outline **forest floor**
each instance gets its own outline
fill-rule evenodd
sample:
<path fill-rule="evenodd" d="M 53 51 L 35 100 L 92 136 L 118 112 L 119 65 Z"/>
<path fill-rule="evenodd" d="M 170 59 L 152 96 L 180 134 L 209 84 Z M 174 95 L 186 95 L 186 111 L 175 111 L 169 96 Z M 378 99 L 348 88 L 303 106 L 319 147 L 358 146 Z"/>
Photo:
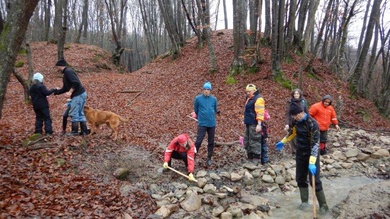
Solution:
<path fill-rule="evenodd" d="M 236 83 L 230 85 L 226 83 L 233 52 L 232 47 L 232 34 L 228 31 L 219 31 L 212 36 L 217 60 L 218 72 L 210 75 L 207 48 L 197 49 L 195 39 L 188 40 L 180 55 L 176 60 L 160 57 L 136 72 L 128 73 L 109 64 L 110 54 L 96 47 L 78 44 L 66 44 L 65 58 L 77 72 L 88 93 L 87 105 L 98 109 L 112 111 L 124 117 L 130 118 L 130 122 L 120 125 L 118 141 L 113 141 L 108 137 L 109 131 L 104 125 L 98 130 L 98 134 L 89 136 L 85 139 L 78 137 L 68 138 L 60 135 L 62 118 L 66 98 L 62 96 L 49 96 L 51 115 L 53 119 L 54 135 L 26 145 L 22 144 L 33 133 L 35 116 L 31 106 L 24 101 L 23 90 L 19 82 L 12 76 L 8 87 L 0 127 L 2 131 L 0 135 L 0 171 L 1 175 L 0 200 L 0 218 L 65 217 L 116 218 L 131 209 L 133 218 L 145 218 L 157 210 L 156 204 L 147 191 L 148 185 L 153 182 L 159 183 L 165 180 L 180 180 L 180 177 L 164 178 L 156 171 L 161 168 L 164 149 L 171 139 L 182 132 L 186 132 L 195 139 L 197 123 L 188 117 L 192 110 L 194 97 L 201 92 L 203 82 L 210 81 L 213 87 L 212 94 L 218 98 L 218 104 L 221 114 L 217 119 L 216 142 L 232 142 L 238 140 L 238 135 L 244 130 L 241 124 L 245 93 L 245 87 L 249 82 L 257 85 L 266 102 L 266 107 L 271 114 L 270 127 L 269 155 L 275 163 L 284 157 L 275 151 L 272 145 L 283 137 L 284 120 L 286 101 L 289 97 L 290 90 L 282 87 L 272 79 L 270 68 L 270 49 L 262 48 L 263 61 L 259 66 L 259 72 L 255 74 L 245 74 L 235 77 Z M 347 84 L 337 79 L 325 65 L 316 60 L 314 66 L 316 77 L 303 76 L 304 95 L 310 105 L 321 100 L 325 94 L 330 94 L 334 99 L 333 104 L 337 110 L 341 128 L 363 129 L 370 131 L 390 133 L 390 123 L 388 119 L 383 118 L 370 100 L 350 97 Z M 62 87 L 61 73 L 56 72 L 54 68 L 57 46 L 46 42 L 31 43 L 35 70 L 45 75 L 44 82 L 48 88 Z M 245 159 L 245 153 L 232 147 L 216 147 L 213 166 L 207 168 L 202 159 L 206 153 L 203 148 L 199 153 L 196 169 L 222 170 Z M 294 63 L 283 63 L 282 68 L 287 78 L 295 84 L 298 84 L 299 60 Z M 112 175 L 112 171 L 119 167 L 128 167 L 131 171 L 128 181 L 119 181 Z M 132 183 L 135 189 L 126 197 L 121 196 L 119 189 L 125 183 Z M 27 79 L 28 69 L 27 64 L 17 70 Z M 372 192 L 368 189 L 363 189 L 362 197 L 369 197 Z M 26 56 L 20 55 L 19 60 L 27 61 Z M 357 210 L 358 204 L 347 207 Z"/>

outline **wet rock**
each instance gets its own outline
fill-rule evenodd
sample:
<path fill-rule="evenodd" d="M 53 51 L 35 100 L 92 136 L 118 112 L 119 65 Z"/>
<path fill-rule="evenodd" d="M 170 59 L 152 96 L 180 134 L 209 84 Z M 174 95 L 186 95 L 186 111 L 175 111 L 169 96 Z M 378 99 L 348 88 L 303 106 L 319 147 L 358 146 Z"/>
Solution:
<path fill-rule="evenodd" d="M 127 178 L 129 176 L 130 172 L 130 170 L 126 168 L 119 168 L 115 170 L 113 174 L 113 176 L 119 180 L 123 180 Z"/>
<path fill-rule="evenodd" d="M 271 177 L 273 176 L 267 175 L 263 175 L 262 180 L 263 181 L 269 183 L 273 183 L 274 181 L 275 180 Z"/>
<path fill-rule="evenodd" d="M 347 158 L 356 157 L 360 151 L 357 149 L 351 149 L 347 151 L 346 150 L 345 155 Z"/>
<path fill-rule="evenodd" d="M 220 214 L 224 212 L 224 208 L 222 206 L 218 206 L 214 208 L 213 209 L 212 214 L 214 217 L 218 217 Z"/>
<path fill-rule="evenodd" d="M 223 219 L 232 219 L 233 217 L 233 215 L 229 212 L 224 212 L 222 213 L 220 218 Z"/>
<path fill-rule="evenodd" d="M 232 174 L 231 172 L 230 178 L 232 182 L 233 180 L 233 182 L 241 180 L 243 177 L 243 176 L 238 174 L 238 173 L 233 172 Z"/>
<path fill-rule="evenodd" d="M 197 194 L 196 192 L 193 192 L 189 193 L 184 201 L 180 203 L 180 206 L 185 210 L 188 212 L 191 212 L 196 210 L 200 208 L 201 206 L 201 199 Z"/>
<path fill-rule="evenodd" d="M 210 194 L 215 194 L 217 191 L 216 186 L 212 184 L 206 184 L 203 189 L 204 192 Z"/>

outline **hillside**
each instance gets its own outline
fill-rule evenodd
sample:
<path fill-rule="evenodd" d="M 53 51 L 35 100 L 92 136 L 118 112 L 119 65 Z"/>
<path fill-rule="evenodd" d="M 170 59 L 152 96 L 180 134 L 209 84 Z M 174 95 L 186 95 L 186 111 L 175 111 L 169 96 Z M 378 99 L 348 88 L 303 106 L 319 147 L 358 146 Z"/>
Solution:
<path fill-rule="evenodd" d="M 61 135 L 61 124 L 66 98 L 61 96 L 48 96 L 55 134 L 51 137 L 27 146 L 22 144 L 25 139 L 34 132 L 34 123 L 35 117 L 32 106 L 23 102 L 23 88 L 12 75 L 7 91 L 0 127 L 2 131 L 0 135 L 0 186 L 0 218 L 30 218 L 34 216 L 45 218 L 57 217 L 72 218 L 117 218 L 125 212 L 136 218 L 145 218 L 157 210 L 157 203 L 151 196 L 151 183 L 157 183 L 171 190 L 171 181 L 183 182 L 183 178 L 173 174 L 161 177 L 155 169 L 161 168 L 163 150 L 172 138 L 182 132 L 188 132 L 194 139 L 196 135 L 196 122 L 188 117 L 192 110 L 194 97 L 201 92 L 201 87 L 205 81 L 211 81 L 213 88 L 212 93 L 218 98 L 221 115 L 217 117 L 216 142 L 230 142 L 238 140 L 238 136 L 244 129 L 241 123 L 245 94 L 245 86 L 249 83 L 254 83 L 259 87 L 266 102 L 266 107 L 271 114 L 270 127 L 271 134 L 269 154 L 271 161 L 278 162 L 283 153 L 276 153 L 273 144 L 283 136 L 285 103 L 291 92 L 273 81 L 270 72 L 270 48 L 261 48 L 264 59 L 257 74 L 246 74 L 236 77 L 237 83 L 232 85 L 225 83 L 232 57 L 232 33 L 228 30 L 213 33 L 213 40 L 219 71 L 211 75 L 208 71 L 208 48 L 196 49 L 196 39 L 190 39 L 182 50 L 179 58 L 175 60 L 162 56 L 135 72 L 123 72 L 110 64 L 110 53 L 94 46 L 75 44 L 66 44 L 65 56 L 68 62 L 77 72 L 88 93 L 87 104 L 93 108 L 112 111 L 130 119 L 130 122 L 120 125 L 118 141 L 112 141 L 108 136 L 110 130 L 103 124 L 97 134 L 85 137 L 65 137 Z M 318 79 L 304 76 L 304 94 L 309 104 L 320 101 L 323 95 L 331 94 L 341 110 L 339 114 L 342 128 L 363 129 L 370 131 L 390 132 L 390 122 L 380 116 L 373 103 L 364 99 L 351 99 L 346 85 L 337 80 L 324 65 L 317 61 L 314 66 Z M 40 72 L 45 76 L 44 83 L 49 88 L 62 87 L 62 75 L 54 69 L 57 53 L 57 46 L 46 42 L 36 42 L 31 44 L 35 71 Z M 205 167 L 203 160 L 206 146 L 203 145 L 196 161 L 196 171 L 206 170 L 220 172 L 241 164 L 245 157 L 240 146 L 215 147 L 214 164 L 209 168 Z M 297 83 L 298 64 L 283 63 L 283 69 L 287 78 Z M 124 181 L 117 180 L 112 174 L 119 167 L 130 168 L 130 176 Z M 25 65 L 17 70 L 27 78 L 28 66 Z M 26 55 L 20 55 L 19 60 L 27 63 Z M 128 190 L 124 196 L 122 188 L 127 186 Z"/>
<path fill-rule="evenodd" d="M 263 62 L 259 67 L 260 71 L 255 74 L 247 74 L 236 77 L 237 83 L 229 86 L 225 83 L 232 56 L 232 34 L 227 30 L 214 33 L 213 38 L 219 72 L 212 75 L 208 72 L 208 48 L 196 49 L 196 38 L 189 39 L 179 58 L 173 61 L 169 57 L 159 58 L 136 72 L 120 74 L 109 62 L 109 53 L 93 46 L 74 44 L 67 44 L 65 52 L 66 59 L 77 71 L 88 93 L 88 105 L 99 109 L 112 111 L 124 116 L 132 118 L 130 123 L 123 125 L 120 138 L 128 143 L 143 146 L 150 150 L 159 144 L 165 144 L 174 136 L 183 131 L 188 132 L 194 137 L 196 130 L 196 123 L 187 117 L 192 110 L 192 102 L 194 97 L 201 92 L 201 87 L 205 81 L 211 81 L 213 88 L 212 93 L 218 98 L 221 115 L 217 120 L 217 140 L 224 142 L 236 140 L 238 134 L 244 129 L 241 125 L 242 109 L 244 102 L 246 84 L 253 83 L 259 87 L 266 101 L 266 105 L 271 115 L 271 135 L 279 139 L 283 134 L 285 103 L 291 92 L 273 81 L 270 72 L 270 48 L 262 48 Z M 342 126 L 354 127 L 369 130 L 390 130 L 390 122 L 380 116 L 373 103 L 365 99 L 351 99 L 348 90 L 347 85 L 339 81 L 326 67 L 317 61 L 314 67 L 318 79 L 305 75 L 303 81 L 304 95 L 310 105 L 320 100 L 326 94 L 330 94 L 334 99 L 335 108 L 341 110 L 338 114 Z M 5 128 L 2 134 L 2 143 L 18 144 L 29 134 L 33 132 L 34 114 L 30 105 L 23 104 L 23 93 L 21 87 L 14 77 L 11 77 L 6 96 L 6 100 L 0 125 Z M 47 88 L 62 87 L 61 74 L 57 73 L 53 67 L 56 61 L 56 45 L 40 42 L 32 44 L 34 64 L 34 69 L 44 74 Z M 59 133 L 65 98 L 61 96 L 49 96 L 55 132 Z M 299 65 L 295 63 L 290 64 L 284 63 L 282 67 L 287 78 L 297 84 Z M 28 66 L 17 69 L 22 75 L 27 75 Z M 20 59 L 26 61 L 26 57 L 21 55 Z M 133 93 L 128 91 L 142 91 L 142 93 Z M 299 57 L 294 57 L 298 63 Z"/>

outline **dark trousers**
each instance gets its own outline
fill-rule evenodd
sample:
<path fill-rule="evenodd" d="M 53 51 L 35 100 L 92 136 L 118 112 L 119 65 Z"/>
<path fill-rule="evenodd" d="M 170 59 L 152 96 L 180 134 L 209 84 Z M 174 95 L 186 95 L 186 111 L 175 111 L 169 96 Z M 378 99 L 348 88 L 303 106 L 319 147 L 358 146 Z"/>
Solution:
<path fill-rule="evenodd" d="M 320 131 L 320 143 L 326 143 L 327 142 L 328 130 L 324 130 L 326 131 Z"/>
<path fill-rule="evenodd" d="M 198 126 L 197 134 L 197 138 L 195 144 L 195 148 L 196 146 L 197 153 L 199 153 L 199 150 L 206 133 L 207 133 L 208 137 L 208 157 L 210 160 L 213 154 L 214 145 L 215 129 L 215 125 L 214 127 L 210 127 Z"/>
<path fill-rule="evenodd" d="M 299 188 L 307 188 L 308 186 L 308 174 L 309 176 L 309 180 L 310 186 L 312 183 L 312 179 L 311 181 L 312 176 L 309 170 L 308 170 L 310 154 L 310 148 L 309 150 L 305 150 L 298 147 L 297 149 L 296 156 L 296 180 Z M 316 193 L 322 190 L 322 183 L 320 179 L 320 157 L 319 155 L 317 156 L 316 165 L 315 163 L 317 170 L 315 176 L 316 189 Z"/>
<path fill-rule="evenodd" d="M 67 122 L 69 115 L 70 107 L 68 107 L 64 113 L 63 116 L 63 120 L 62 127 L 63 131 L 66 131 Z"/>
<path fill-rule="evenodd" d="M 43 132 L 43 123 L 45 126 L 45 133 L 48 134 L 53 134 L 52 124 L 52 120 L 50 115 L 50 111 L 49 108 L 44 108 L 40 109 L 34 109 L 34 111 L 36 115 L 35 128 L 35 132 L 33 133 L 38 133 L 42 134 Z"/>
<path fill-rule="evenodd" d="M 174 159 L 183 160 L 185 164 L 186 168 L 188 166 L 187 159 L 187 153 L 184 152 L 180 153 L 176 151 L 173 151 L 171 155 L 171 159 L 174 158 Z M 168 165 L 169 166 L 171 166 L 171 160 L 169 160 Z"/>

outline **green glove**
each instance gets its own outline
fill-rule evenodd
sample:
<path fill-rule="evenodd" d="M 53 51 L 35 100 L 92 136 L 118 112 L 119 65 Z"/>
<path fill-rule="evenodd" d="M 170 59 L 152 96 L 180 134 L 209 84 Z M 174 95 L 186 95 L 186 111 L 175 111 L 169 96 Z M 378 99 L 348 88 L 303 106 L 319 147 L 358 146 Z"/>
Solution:
<path fill-rule="evenodd" d="M 188 178 L 190 182 L 191 181 L 194 181 L 195 179 L 192 173 L 190 173 Z"/>
<path fill-rule="evenodd" d="M 165 162 L 164 161 L 163 168 L 167 169 L 168 168 L 168 164 L 169 163 Z"/>

